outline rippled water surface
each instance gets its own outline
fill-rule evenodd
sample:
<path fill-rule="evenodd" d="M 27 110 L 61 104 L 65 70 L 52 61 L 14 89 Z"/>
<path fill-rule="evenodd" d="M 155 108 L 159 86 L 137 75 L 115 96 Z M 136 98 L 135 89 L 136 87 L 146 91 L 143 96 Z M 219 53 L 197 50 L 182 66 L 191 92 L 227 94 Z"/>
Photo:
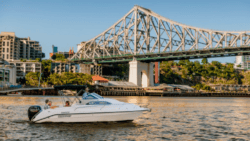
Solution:
<path fill-rule="evenodd" d="M 160 97 L 109 97 L 122 101 L 137 104 L 143 106 L 147 106 L 153 110 L 143 114 L 138 118 L 132 122 L 121 122 L 99 123 L 56 123 L 36 124 L 28 122 L 27 110 L 30 105 L 44 105 L 44 101 L 48 98 L 53 101 L 53 105 L 57 105 L 61 104 L 61 99 L 58 97 L 6 97 L 0 96 L 0 140 L 74 140 L 250 140 L 250 98 L 206 98 Z"/>

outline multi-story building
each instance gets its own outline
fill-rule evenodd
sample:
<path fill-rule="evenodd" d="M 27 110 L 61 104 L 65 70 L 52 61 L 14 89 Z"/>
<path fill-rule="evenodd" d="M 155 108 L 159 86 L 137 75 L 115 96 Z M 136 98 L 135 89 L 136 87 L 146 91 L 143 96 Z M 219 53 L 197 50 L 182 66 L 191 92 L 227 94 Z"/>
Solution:
<path fill-rule="evenodd" d="M 12 65 L 7 65 L 4 64 L 0 65 L 0 85 L 9 84 L 16 85 L 16 67 Z"/>
<path fill-rule="evenodd" d="M 70 48 L 69 52 L 64 52 L 58 51 L 58 47 L 57 47 L 53 45 L 52 46 L 52 53 L 50 53 L 50 59 L 54 58 L 53 57 L 53 55 L 60 54 L 61 54 L 66 58 L 64 59 L 68 59 L 72 57 L 73 57 L 74 53 L 73 46 L 72 49 Z"/>
<path fill-rule="evenodd" d="M 79 64 L 79 71 L 80 73 L 84 73 L 93 75 L 97 75 L 102 76 L 103 68 L 103 66 L 96 65 L 84 64 Z"/>
<path fill-rule="evenodd" d="M 1 32 L 0 37 L 0 57 L 6 60 L 7 61 L 12 61 L 22 59 L 29 59 L 34 60 L 37 58 L 41 58 L 45 57 L 44 53 L 42 53 L 42 47 L 40 46 L 38 41 L 31 40 L 30 37 L 24 38 L 22 38 L 16 37 L 14 32 Z"/>
<path fill-rule="evenodd" d="M 75 63 L 66 63 L 58 62 L 55 62 L 51 63 L 51 73 L 55 73 L 70 72 L 74 73 L 78 72 L 78 71 L 77 67 Z"/>
<path fill-rule="evenodd" d="M 240 69 L 244 69 L 249 70 L 250 68 L 250 56 L 248 55 L 244 55 L 246 56 L 236 56 L 236 61 L 234 65 L 234 68 Z"/>
<path fill-rule="evenodd" d="M 10 62 L 10 65 L 12 65 L 16 66 L 16 75 L 17 79 L 24 78 L 25 78 L 25 75 L 30 72 L 40 72 L 41 74 L 42 70 L 42 64 L 40 62 L 28 61 L 24 62 L 18 60 Z"/>

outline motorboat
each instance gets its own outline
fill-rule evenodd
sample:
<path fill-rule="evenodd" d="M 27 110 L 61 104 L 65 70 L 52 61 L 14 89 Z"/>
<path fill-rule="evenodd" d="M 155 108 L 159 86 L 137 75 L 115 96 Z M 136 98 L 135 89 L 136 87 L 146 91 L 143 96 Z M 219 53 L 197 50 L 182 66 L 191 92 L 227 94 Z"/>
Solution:
<path fill-rule="evenodd" d="M 133 104 L 129 103 L 121 102 L 117 100 L 109 98 L 105 98 L 101 96 L 96 93 L 90 93 L 86 91 L 79 99 L 79 95 L 82 90 L 76 95 L 75 102 L 71 102 L 74 103 L 68 107 L 62 105 L 58 107 L 45 109 L 44 106 L 31 106 L 28 110 L 28 116 L 30 121 L 35 123 L 54 122 L 99 122 L 122 121 L 132 121 L 141 115 L 143 112 L 150 111 L 150 109 L 146 108 Z M 60 95 L 64 95 L 62 91 L 59 90 Z M 70 100 L 68 97 L 66 100 Z"/>

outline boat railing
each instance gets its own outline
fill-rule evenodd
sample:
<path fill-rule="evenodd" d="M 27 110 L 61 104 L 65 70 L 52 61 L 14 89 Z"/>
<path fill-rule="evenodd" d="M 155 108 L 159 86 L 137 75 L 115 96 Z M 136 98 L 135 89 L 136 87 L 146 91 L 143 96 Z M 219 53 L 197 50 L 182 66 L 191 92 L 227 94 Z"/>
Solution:
<path fill-rule="evenodd" d="M 65 95 L 63 91 L 59 90 L 58 91 L 59 95 L 62 96 L 62 103 L 65 104 L 67 100 L 68 101 L 71 103 L 72 106 L 72 104 L 77 102 L 78 100 L 80 104 L 81 102 L 81 101 L 78 96 L 81 92 L 82 93 L 83 90 L 80 90 L 77 94 L 71 93 L 74 97 L 75 96 L 74 100 L 73 101 L 70 99 L 69 98 L 67 95 Z"/>

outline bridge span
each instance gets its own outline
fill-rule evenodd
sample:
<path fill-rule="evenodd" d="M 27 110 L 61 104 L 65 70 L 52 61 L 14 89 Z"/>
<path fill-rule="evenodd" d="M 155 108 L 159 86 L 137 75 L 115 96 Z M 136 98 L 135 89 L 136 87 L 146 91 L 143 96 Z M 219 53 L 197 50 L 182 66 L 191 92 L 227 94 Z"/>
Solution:
<path fill-rule="evenodd" d="M 87 64 L 118 63 L 130 63 L 129 81 L 139 86 L 147 87 L 153 85 L 153 64 L 150 62 L 189 59 L 231 56 L 246 55 L 250 55 L 250 31 L 219 31 L 199 28 L 182 24 L 171 20 L 159 15 L 148 9 L 138 6 L 134 6 L 128 13 L 117 22 L 105 31 L 92 39 L 84 43 L 74 56 L 71 59 L 71 61 Z"/>

